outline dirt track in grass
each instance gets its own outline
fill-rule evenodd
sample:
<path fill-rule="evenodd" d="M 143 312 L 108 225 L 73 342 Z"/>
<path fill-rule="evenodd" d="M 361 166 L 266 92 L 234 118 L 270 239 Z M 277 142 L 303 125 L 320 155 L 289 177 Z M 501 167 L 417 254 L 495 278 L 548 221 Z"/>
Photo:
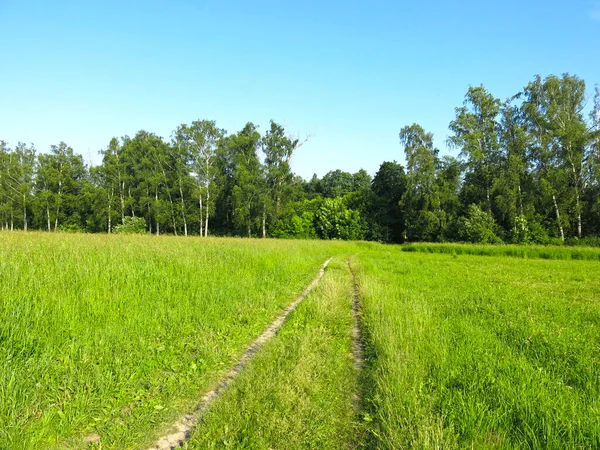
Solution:
<path fill-rule="evenodd" d="M 332 258 L 325 261 L 316 277 L 312 281 L 298 297 L 291 303 L 286 308 L 264 331 L 257 339 L 253 341 L 236 364 L 217 384 L 215 388 L 205 393 L 194 412 L 185 415 L 171 426 L 171 432 L 159 438 L 149 450 L 170 450 L 180 447 L 189 437 L 192 431 L 198 424 L 203 414 L 214 400 L 218 397 L 244 368 L 255 353 L 268 341 L 276 334 L 287 318 L 317 285 L 324 274 L 325 270 Z"/>
<path fill-rule="evenodd" d="M 359 372 L 362 370 L 364 363 L 364 345 L 363 340 L 362 317 L 361 319 L 362 310 L 360 300 L 360 294 L 358 284 L 355 276 L 355 272 L 351 264 L 350 259 L 347 260 L 347 265 L 350 275 L 352 285 L 353 297 L 352 307 L 353 313 L 353 327 L 352 331 L 353 343 L 353 353 L 355 369 Z M 353 400 L 354 406 L 357 412 L 361 410 L 361 396 L 359 392 L 354 394 Z"/>

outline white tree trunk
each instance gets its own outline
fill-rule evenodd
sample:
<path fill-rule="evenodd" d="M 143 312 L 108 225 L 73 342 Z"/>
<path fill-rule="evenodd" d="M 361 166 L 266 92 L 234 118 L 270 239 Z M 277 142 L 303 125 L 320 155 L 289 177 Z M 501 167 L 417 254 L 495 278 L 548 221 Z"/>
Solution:
<path fill-rule="evenodd" d="M 199 212 L 200 216 L 199 220 L 200 234 L 201 238 L 203 235 L 203 211 L 202 194 L 200 194 L 199 197 Z"/>
<path fill-rule="evenodd" d="M 159 236 L 160 234 L 159 214 L 158 209 L 158 191 L 156 188 L 155 193 L 155 202 L 157 207 L 156 214 L 156 235 Z"/>
<path fill-rule="evenodd" d="M 124 223 L 125 211 L 124 191 L 125 186 L 125 182 L 124 181 L 120 183 L 120 193 L 121 213 L 121 219 L 122 219 L 121 223 L 123 224 Z"/>
<path fill-rule="evenodd" d="M 23 214 L 24 220 L 23 229 L 25 232 L 28 231 L 27 212 L 26 204 L 25 200 L 25 196 L 24 195 L 23 202 Z"/>
<path fill-rule="evenodd" d="M 206 194 L 206 214 L 205 219 L 204 236 L 207 237 L 208 235 L 209 215 L 209 202 L 210 198 L 209 185 L 207 181 L 206 189 L 207 187 Z"/>
<path fill-rule="evenodd" d="M 579 190 L 576 186 L 576 204 L 578 223 L 578 238 L 581 239 L 582 235 L 582 218 L 580 204 L 580 199 Z"/>
<path fill-rule="evenodd" d="M 181 202 L 182 213 L 182 217 L 184 229 L 184 236 L 188 236 L 187 224 L 185 212 L 185 204 L 183 196 L 183 192 L 181 182 L 181 178 L 179 181 L 179 186 Z"/>
<path fill-rule="evenodd" d="M 553 200 L 555 208 L 556 214 L 557 223 L 559 227 L 562 242 L 563 241 L 565 240 L 563 227 L 560 220 L 560 214 L 558 206 L 555 195 L 553 193 Z"/>

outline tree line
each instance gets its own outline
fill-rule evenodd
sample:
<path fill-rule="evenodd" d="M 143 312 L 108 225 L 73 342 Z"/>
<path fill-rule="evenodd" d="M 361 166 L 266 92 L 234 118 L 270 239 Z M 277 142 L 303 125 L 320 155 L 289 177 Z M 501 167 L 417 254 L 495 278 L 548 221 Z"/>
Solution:
<path fill-rule="evenodd" d="M 144 130 L 131 137 L 113 138 L 102 152 L 102 164 L 90 167 L 64 142 L 51 146 L 49 153 L 38 153 L 33 145 L 18 143 L 13 149 L 0 140 L 0 226 L 4 229 L 61 231 L 166 233 L 178 235 L 224 235 L 292 238 L 363 239 L 398 243 L 408 241 L 457 241 L 491 243 L 528 243 L 599 242 L 600 229 L 600 91 L 597 86 L 589 104 L 584 80 L 568 74 L 534 78 L 521 92 L 503 102 L 482 86 L 470 87 L 449 126 L 451 133 L 448 144 L 459 151 L 459 157 L 441 156 L 433 144 L 433 136 L 416 123 L 401 128 L 399 138 L 407 165 L 383 161 L 373 178 L 364 169 L 352 174 L 338 169 L 306 181 L 292 172 L 289 161 L 303 143 L 273 120 L 263 135 L 252 122 L 231 135 L 208 119 L 177 126 L 169 141 Z"/>

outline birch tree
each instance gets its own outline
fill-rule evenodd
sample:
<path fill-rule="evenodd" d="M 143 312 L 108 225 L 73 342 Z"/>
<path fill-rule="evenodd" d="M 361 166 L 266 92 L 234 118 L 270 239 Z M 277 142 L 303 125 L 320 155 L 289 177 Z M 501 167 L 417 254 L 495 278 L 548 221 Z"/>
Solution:
<path fill-rule="evenodd" d="M 543 191 L 551 197 L 555 212 L 561 240 L 565 240 L 565 227 L 570 222 L 567 214 L 570 204 L 573 204 L 572 210 L 576 218 L 577 237 L 582 237 L 582 199 L 581 195 L 586 183 L 586 165 L 589 160 L 586 154 L 587 143 L 590 137 L 583 116 L 585 93 L 585 81 L 565 73 L 561 78 L 551 75 L 543 80 L 538 76 L 524 89 L 525 99 L 523 108 L 534 143 L 534 154 L 537 165 L 536 169 Z"/>
<path fill-rule="evenodd" d="M 218 175 L 218 170 L 216 165 L 218 144 L 225 134 L 225 130 L 218 128 L 215 121 L 201 120 L 193 122 L 189 125 L 183 124 L 174 132 L 173 145 L 179 149 L 180 155 L 188 158 L 191 165 L 191 172 L 196 180 L 197 194 L 199 209 L 199 221 L 200 235 L 208 236 L 209 230 L 209 218 L 214 215 L 214 200 L 217 196 L 218 186 L 215 182 Z"/>
<path fill-rule="evenodd" d="M 469 87 L 463 106 L 455 108 L 456 118 L 450 124 L 450 130 L 455 134 L 449 138 L 449 143 L 454 147 L 460 149 L 460 155 L 466 162 L 467 172 L 463 189 L 470 189 L 472 193 L 467 203 L 475 203 L 483 205 L 488 213 L 492 213 L 492 189 L 493 181 L 498 172 L 499 152 L 499 125 L 497 120 L 501 104 L 499 100 L 494 97 L 482 86 Z"/>
<path fill-rule="evenodd" d="M 261 193 L 264 192 L 261 173 L 262 169 L 257 153 L 260 142 L 260 134 L 253 123 L 247 123 L 243 130 L 234 135 L 229 142 L 229 149 L 234 163 L 232 196 L 233 210 L 233 222 L 239 227 L 245 227 L 248 237 L 252 237 L 252 227 L 261 213 L 260 208 Z"/>
<path fill-rule="evenodd" d="M 436 182 L 436 167 L 438 163 L 438 150 L 433 147 L 433 135 L 427 132 L 418 124 L 402 127 L 399 135 L 400 141 L 404 148 L 405 157 L 407 162 L 406 189 L 401 201 L 402 207 L 406 221 L 405 229 L 406 233 L 405 239 L 414 240 L 438 240 L 442 230 L 442 223 L 440 219 L 440 200 Z"/>
<path fill-rule="evenodd" d="M 57 145 L 52 145 L 49 154 L 39 154 L 36 178 L 36 190 L 39 195 L 45 211 L 47 226 L 47 230 L 57 231 L 62 219 L 76 219 L 73 215 L 77 208 L 78 197 L 86 171 L 82 156 L 74 153 L 72 148 L 63 142 Z"/>
<path fill-rule="evenodd" d="M 262 234 L 264 239 L 266 236 L 266 225 L 267 215 L 269 212 L 275 222 L 279 219 L 283 205 L 289 200 L 293 178 L 293 174 L 290 167 L 290 162 L 296 150 L 306 141 L 300 142 L 298 138 L 293 138 L 287 135 L 283 127 L 275 122 L 271 120 L 270 128 L 265 134 L 261 141 L 262 150 L 265 156 L 264 163 L 264 171 L 265 177 L 264 184 L 266 191 L 262 201 L 263 205 L 262 218 Z"/>

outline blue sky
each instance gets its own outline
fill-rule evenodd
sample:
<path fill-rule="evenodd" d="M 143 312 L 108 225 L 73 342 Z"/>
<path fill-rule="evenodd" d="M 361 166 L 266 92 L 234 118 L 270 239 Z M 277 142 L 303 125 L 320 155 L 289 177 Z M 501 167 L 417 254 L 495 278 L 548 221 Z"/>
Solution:
<path fill-rule="evenodd" d="M 97 151 L 106 146 L 112 136 L 133 135 L 142 128 L 167 138 L 179 124 L 209 118 L 232 134 L 250 120 L 266 131 L 270 118 L 285 125 L 290 132 L 311 137 L 293 159 L 294 171 L 305 178 L 337 169 L 355 172 L 362 168 L 373 174 L 384 160 L 405 161 L 397 136 L 401 127 L 415 122 L 434 133 L 436 146 L 445 154 L 448 126 L 469 85 L 483 84 L 501 100 L 518 92 L 535 76 L 568 72 L 586 79 L 590 95 L 594 84 L 600 83 L 600 0 L 483 2 L 399 1 L 172 1 L 116 2 L 0 0 L 0 138 L 13 146 L 18 141 L 33 142 L 40 152 L 63 140 L 94 164 L 100 161 Z"/>

